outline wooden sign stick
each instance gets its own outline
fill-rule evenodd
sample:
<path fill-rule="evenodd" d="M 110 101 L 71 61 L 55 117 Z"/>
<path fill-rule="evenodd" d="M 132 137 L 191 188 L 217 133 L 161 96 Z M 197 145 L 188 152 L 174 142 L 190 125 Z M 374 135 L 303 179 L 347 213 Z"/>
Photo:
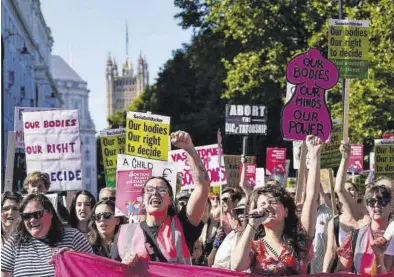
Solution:
<path fill-rule="evenodd" d="M 333 216 L 334 218 L 337 214 L 338 216 L 338 212 L 336 204 L 336 198 L 334 188 L 334 176 L 333 171 L 332 169 L 328 169 L 329 178 L 329 182 L 331 194 L 331 201 Z"/>
<path fill-rule="evenodd" d="M 13 191 L 13 180 L 14 168 L 15 150 L 16 132 L 12 131 L 8 131 L 8 135 L 7 154 L 6 159 L 5 180 L 5 184 L 4 191 Z"/>
<path fill-rule="evenodd" d="M 303 202 L 303 196 L 305 192 L 305 188 L 306 170 L 306 163 L 307 149 L 305 141 L 304 140 L 301 146 L 300 157 L 297 182 L 296 189 L 296 195 L 295 199 L 296 204 L 302 204 Z"/>
<path fill-rule="evenodd" d="M 350 83 L 351 79 L 345 79 L 345 89 L 343 103 L 343 141 L 346 143 L 350 142 L 349 141 L 349 103 Z M 345 154 L 347 159 L 348 154 L 346 153 Z"/>

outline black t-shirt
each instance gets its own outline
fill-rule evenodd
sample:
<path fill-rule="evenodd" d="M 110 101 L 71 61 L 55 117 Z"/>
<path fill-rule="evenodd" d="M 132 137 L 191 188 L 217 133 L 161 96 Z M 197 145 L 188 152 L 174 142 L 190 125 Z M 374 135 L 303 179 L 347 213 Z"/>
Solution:
<path fill-rule="evenodd" d="M 177 215 L 183 230 L 183 232 L 185 236 L 185 240 L 188 247 L 190 253 L 192 253 L 194 245 L 194 244 L 199 237 L 200 237 L 204 224 L 201 220 L 200 224 L 198 226 L 194 226 L 189 220 L 186 214 L 186 208 L 185 205 Z M 117 243 L 118 239 L 118 233 L 115 238 L 113 245 L 111 256 L 112 259 L 119 261 L 121 261 L 118 251 Z M 153 226 L 148 228 L 156 239 L 159 229 L 160 226 Z"/>

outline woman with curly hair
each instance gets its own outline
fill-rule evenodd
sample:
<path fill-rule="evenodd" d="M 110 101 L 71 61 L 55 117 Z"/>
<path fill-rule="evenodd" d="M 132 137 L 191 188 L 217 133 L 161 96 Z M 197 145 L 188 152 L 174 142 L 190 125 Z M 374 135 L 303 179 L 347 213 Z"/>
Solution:
<path fill-rule="evenodd" d="M 292 197 L 283 187 L 275 185 L 270 185 L 254 190 L 249 197 L 248 206 L 244 210 L 249 212 L 249 222 L 237 244 L 231 257 L 231 269 L 238 271 L 244 271 L 250 269 L 253 274 L 280 276 L 287 275 L 306 274 L 309 260 L 308 256 L 315 230 L 317 214 L 317 204 L 318 186 L 320 183 L 320 155 L 322 143 L 319 138 L 312 136 L 308 136 L 306 142 L 310 158 L 310 165 L 308 176 L 305 201 L 303 207 L 300 222 L 296 214 L 296 206 Z M 257 230 L 264 227 L 264 236 Z"/>
<path fill-rule="evenodd" d="M 87 237 L 89 230 L 88 226 L 91 218 L 93 206 L 97 203 L 93 195 L 89 191 L 85 190 L 81 190 L 76 193 L 71 203 L 70 208 L 70 213 L 68 222 L 70 227 L 78 229 L 81 232 Z"/>
<path fill-rule="evenodd" d="M 88 235 L 88 240 L 92 247 L 95 254 L 103 257 L 110 258 L 111 256 L 111 251 L 113 242 L 119 228 L 120 218 L 115 217 L 115 202 L 108 200 L 101 200 L 93 207 L 92 212 L 91 220 L 89 226 L 90 231 Z"/>
<path fill-rule="evenodd" d="M 6 241 L 15 231 L 20 221 L 20 217 L 19 206 L 22 201 L 22 196 L 15 192 L 7 191 L 3 193 L 1 200 L 1 246 L 2 248 Z"/>

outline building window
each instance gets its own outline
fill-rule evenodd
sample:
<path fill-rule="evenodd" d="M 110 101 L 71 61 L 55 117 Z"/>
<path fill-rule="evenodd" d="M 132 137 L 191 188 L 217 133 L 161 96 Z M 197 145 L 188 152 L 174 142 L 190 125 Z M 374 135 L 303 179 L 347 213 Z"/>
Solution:
<path fill-rule="evenodd" d="M 85 153 L 85 161 L 90 161 L 90 155 L 89 150 L 86 150 Z"/>
<path fill-rule="evenodd" d="M 89 167 L 85 167 L 84 174 L 85 177 L 90 179 L 91 177 L 91 168 Z"/>
<path fill-rule="evenodd" d="M 85 143 L 88 144 L 90 143 L 90 141 L 89 137 L 85 137 Z"/>

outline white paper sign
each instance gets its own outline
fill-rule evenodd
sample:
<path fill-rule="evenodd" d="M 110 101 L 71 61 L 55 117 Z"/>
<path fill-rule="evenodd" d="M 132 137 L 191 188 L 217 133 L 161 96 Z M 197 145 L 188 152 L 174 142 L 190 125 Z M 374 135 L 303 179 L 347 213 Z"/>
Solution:
<path fill-rule="evenodd" d="M 220 184 L 224 185 L 227 183 L 225 171 L 224 160 L 222 155 L 221 167 L 219 167 L 219 151 L 218 144 L 213 144 L 211 145 L 201 146 L 195 148 L 208 172 L 210 178 L 211 186 L 219 186 Z M 189 155 L 183 150 L 174 150 L 170 152 L 171 159 L 174 163 L 177 171 L 182 175 L 182 190 L 186 189 L 190 189 L 194 188 L 194 184 L 191 171 L 187 157 Z"/>
<path fill-rule="evenodd" d="M 262 187 L 265 185 L 265 169 L 263 168 L 256 168 L 256 184 L 255 188 Z"/>
<path fill-rule="evenodd" d="M 42 111 L 55 110 L 51 108 L 30 107 L 15 107 L 14 122 L 14 131 L 16 132 L 15 147 L 16 148 L 24 148 L 24 141 L 23 124 L 23 120 L 22 116 L 23 112 L 31 112 Z"/>
<path fill-rule="evenodd" d="M 23 112 L 23 119 L 25 146 L 27 173 L 38 171 L 48 173 L 51 182 L 50 191 L 56 191 L 79 190 L 84 188 L 82 175 L 81 146 L 79 130 L 79 125 L 78 110 L 53 110 L 55 111 Z"/>

